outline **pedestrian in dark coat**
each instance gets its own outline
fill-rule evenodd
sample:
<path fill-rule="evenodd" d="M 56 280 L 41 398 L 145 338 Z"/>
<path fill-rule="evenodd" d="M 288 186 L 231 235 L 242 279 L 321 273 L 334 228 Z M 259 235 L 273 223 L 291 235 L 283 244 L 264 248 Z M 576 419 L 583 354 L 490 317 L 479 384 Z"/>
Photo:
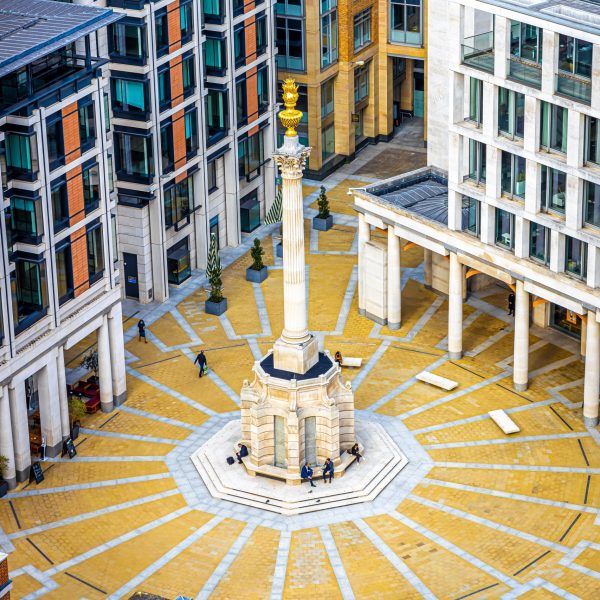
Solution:
<path fill-rule="evenodd" d="M 147 342 L 145 328 L 145 323 L 143 319 L 140 319 L 137 325 L 138 327 L 139 337 L 138 341 L 141 341 L 143 338 L 146 344 Z"/>
<path fill-rule="evenodd" d="M 515 312 L 515 295 L 514 293 L 510 293 L 508 297 L 508 315 L 510 315 L 514 316 Z"/>
<path fill-rule="evenodd" d="M 356 442 L 352 447 L 349 453 L 357 457 L 357 463 L 360 463 L 360 459 L 362 458 L 362 455 L 359 450 L 359 446 Z"/>
<path fill-rule="evenodd" d="M 238 463 L 243 464 L 242 458 L 248 456 L 249 452 L 247 446 L 239 442 L 238 447 L 240 448 L 239 452 L 236 452 L 236 456 L 238 461 Z"/>
<path fill-rule="evenodd" d="M 334 467 L 333 463 L 330 458 L 327 458 L 323 466 L 323 480 L 326 484 L 327 478 L 328 476 L 329 478 L 329 483 L 331 484 L 333 476 L 334 476 Z"/>
<path fill-rule="evenodd" d="M 311 487 L 316 487 L 315 483 L 314 483 L 312 478 L 313 476 L 313 470 L 308 462 L 307 461 L 303 467 L 302 466 L 301 473 L 301 478 L 303 479 L 307 479 L 310 483 Z"/>
<path fill-rule="evenodd" d="M 199 377 L 200 379 L 203 375 L 204 370 L 207 365 L 207 361 L 203 351 L 201 350 L 197 356 L 194 362 L 194 364 L 198 364 L 199 368 Z"/>

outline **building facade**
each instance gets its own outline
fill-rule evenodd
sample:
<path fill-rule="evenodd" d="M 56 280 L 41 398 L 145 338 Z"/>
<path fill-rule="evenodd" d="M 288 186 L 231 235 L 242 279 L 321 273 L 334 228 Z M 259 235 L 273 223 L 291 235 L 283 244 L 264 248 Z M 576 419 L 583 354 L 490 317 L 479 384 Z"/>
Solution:
<path fill-rule="evenodd" d="M 401 306 L 398 274 L 400 259 L 398 237 L 426 248 L 426 283 L 449 295 L 448 347 L 451 358 L 462 356 L 463 299 L 469 292 L 492 281 L 500 281 L 515 294 L 514 388 L 521 391 L 528 386 L 529 324 L 555 328 L 579 340 L 585 360 L 584 417 L 587 424 L 597 425 L 600 355 L 600 159 L 598 153 L 598 122 L 600 115 L 600 29 L 597 24 L 598 3 L 558 1 L 551 3 L 516 0 L 430 0 L 428 157 L 431 167 L 355 194 L 361 225 L 363 311 L 374 312 L 377 318 L 399 323 Z M 368 260 L 387 265 L 378 295 L 368 309 L 365 286 Z M 371 249 L 369 224 L 388 229 L 388 247 Z M 408 197 L 417 185 L 424 201 L 411 203 Z M 448 94 L 435 93 L 434 89 L 450 89 Z"/>
<path fill-rule="evenodd" d="M 118 207 L 120 264 L 122 268 L 124 296 L 144 302 L 167 300 L 170 287 L 182 284 L 191 274 L 191 269 L 205 268 L 210 234 L 216 233 L 220 246 L 238 246 L 243 236 L 259 226 L 274 198 L 275 172 L 271 159 L 276 134 L 273 127 L 275 74 L 272 6 L 264 0 L 245 2 L 238 0 L 162 0 L 154 3 L 143 0 L 106 0 L 106 4 L 125 17 L 109 27 L 106 52 L 110 59 L 110 98 L 107 109 L 111 112 L 115 193 Z"/>
<path fill-rule="evenodd" d="M 4 32 L 0 41 L 0 165 L 2 174 L 0 224 L 0 317 L 0 454 L 9 458 L 4 478 L 11 484 L 28 479 L 31 462 L 40 445 L 45 444 L 47 456 L 57 456 L 70 432 L 64 353 L 88 335 L 97 333 L 101 407 L 106 411 L 125 400 L 126 390 L 120 294 L 115 232 L 116 206 L 110 194 L 108 158 L 112 149 L 104 100 L 109 83 L 103 72 L 106 62 L 97 55 L 102 31 L 118 18 L 109 10 L 43 0 L 29 0 L 18 3 L 0 0 L 0 20 Z"/>
<path fill-rule="evenodd" d="M 307 171 L 309 177 L 322 178 L 342 163 L 352 159 L 359 150 L 369 143 L 390 139 L 403 119 L 411 116 L 424 117 L 426 113 L 426 91 L 427 0 L 324 0 L 320 2 L 308 2 L 304 0 L 280 0 L 275 4 L 278 78 L 294 77 L 300 87 L 300 108 L 305 115 L 298 129 L 302 143 L 313 148 Z"/>

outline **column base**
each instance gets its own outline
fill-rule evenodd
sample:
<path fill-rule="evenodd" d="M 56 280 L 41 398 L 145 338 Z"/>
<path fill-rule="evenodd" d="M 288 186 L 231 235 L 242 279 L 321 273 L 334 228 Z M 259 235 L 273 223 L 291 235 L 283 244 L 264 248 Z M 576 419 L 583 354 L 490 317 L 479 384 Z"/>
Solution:
<path fill-rule="evenodd" d="M 54 458 L 55 457 L 60 456 L 63 447 L 63 443 L 62 441 L 52 446 L 47 445 L 46 448 L 46 456 L 50 458 Z"/>
<path fill-rule="evenodd" d="M 17 481 L 16 476 L 15 477 L 9 478 L 3 478 L 4 480 L 8 485 L 9 490 L 15 489 L 17 485 Z"/>
<path fill-rule="evenodd" d="M 527 390 L 528 388 L 528 383 L 519 383 L 513 382 L 513 389 L 517 392 L 523 392 Z"/>
<path fill-rule="evenodd" d="M 448 352 L 449 358 L 451 360 L 459 360 L 461 359 L 463 355 L 462 351 L 457 351 L 459 352 Z"/>
<path fill-rule="evenodd" d="M 391 330 L 399 330 L 401 326 L 401 324 L 400 322 L 396 323 L 390 323 L 388 320 L 387 327 Z"/>
<path fill-rule="evenodd" d="M 109 413 L 113 411 L 114 410 L 114 406 L 112 401 L 108 402 L 101 402 L 101 411 L 105 413 Z"/>
<path fill-rule="evenodd" d="M 359 308 L 359 312 L 358 310 L 360 316 L 364 316 L 366 314 L 366 310 L 364 309 Z"/>
<path fill-rule="evenodd" d="M 318 341 L 311 333 L 309 339 L 305 342 L 296 344 L 288 342 L 280 338 L 274 343 L 273 352 L 273 363 L 275 368 L 293 373 L 304 374 L 313 366 L 318 362 L 319 355 Z"/>
<path fill-rule="evenodd" d="M 388 318 L 382 318 L 369 312 L 365 310 L 363 314 L 365 316 L 378 324 L 383 326 L 388 324 L 387 319 Z"/>
<path fill-rule="evenodd" d="M 583 419 L 584 425 L 587 427 L 593 427 L 591 428 L 597 427 L 600 421 L 600 417 L 590 417 L 584 416 Z"/>
<path fill-rule="evenodd" d="M 30 466 L 27 466 L 25 469 L 16 471 L 16 481 L 19 483 L 27 481 L 29 481 L 30 473 Z"/>
<path fill-rule="evenodd" d="M 113 395 L 113 405 L 116 407 L 120 406 L 126 401 L 127 397 L 127 391 L 124 392 L 118 395 Z"/>

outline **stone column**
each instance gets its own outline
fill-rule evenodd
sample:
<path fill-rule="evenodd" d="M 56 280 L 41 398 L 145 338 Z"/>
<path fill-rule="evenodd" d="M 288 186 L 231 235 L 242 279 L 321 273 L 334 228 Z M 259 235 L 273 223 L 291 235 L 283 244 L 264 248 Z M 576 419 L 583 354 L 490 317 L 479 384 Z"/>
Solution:
<path fill-rule="evenodd" d="M 9 460 L 3 474 L 3 479 L 7 481 L 10 489 L 16 488 L 16 478 L 15 461 L 12 428 L 10 405 L 8 389 L 5 385 L 0 390 L 0 455 L 4 456 Z"/>
<path fill-rule="evenodd" d="M 584 385 L 583 416 L 585 425 L 591 427 L 596 427 L 599 422 L 599 398 L 600 376 L 600 325 L 597 320 L 596 313 L 588 312 L 587 317 L 586 348 Z"/>
<path fill-rule="evenodd" d="M 389 329 L 396 330 L 400 328 L 401 318 L 401 277 L 400 238 L 394 233 L 394 229 L 390 226 L 388 229 L 388 250 L 387 273 L 388 278 L 387 295 L 387 325 Z"/>
<path fill-rule="evenodd" d="M 125 401 L 127 396 L 126 383 L 126 375 L 124 351 L 124 345 L 122 321 L 122 311 L 120 302 L 113 306 L 108 315 L 109 337 L 113 394 L 113 398 L 114 406 L 119 406 Z"/>
<path fill-rule="evenodd" d="M 29 433 L 27 409 L 25 394 L 25 383 L 22 381 L 9 384 L 9 395 L 10 413 L 13 437 L 14 456 L 16 476 L 17 482 L 26 481 L 29 477 L 29 472 L 31 464 L 31 458 L 29 440 Z"/>
<path fill-rule="evenodd" d="M 432 266 L 433 258 L 432 251 L 424 248 L 424 284 L 427 289 L 431 289 L 432 285 Z"/>
<path fill-rule="evenodd" d="M 528 384 L 529 333 L 529 293 L 524 290 L 524 282 L 516 281 L 515 306 L 515 318 L 514 341 L 513 366 L 513 386 L 515 390 L 520 392 L 527 390 Z"/>
<path fill-rule="evenodd" d="M 58 389 L 61 417 L 62 433 L 63 441 L 70 437 L 70 420 L 66 379 L 65 363 L 64 358 L 64 347 L 58 346 L 57 363 Z"/>
<path fill-rule="evenodd" d="M 45 441 L 46 445 L 46 454 L 50 457 L 55 457 L 61 453 L 63 438 L 63 434 L 57 372 L 57 356 L 53 351 L 50 355 L 50 361 L 40 372 L 38 378 L 38 385 L 41 428 L 41 434 Z"/>
<path fill-rule="evenodd" d="M 97 346 L 99 366 L 99 380 L 101 407 L 102 412 L 111 412 L 113 409 L 113 399 L 110 350 L 108 326 L 106 315 L 103 315 L 102 323 L 97 332 Z"/>
<path fill-rule="evenodd" d="M 462 355 L 462 337 L 463 315 L 463 270 L 456 253 L 450 253 L 449 280 L 448 346 L 449 358 L 453 360 L 461 359 Z"/>
<path fill-rule="evenodd" d="M 359 299 L 358 297 L 359 314 L 365 315 L 366 300 L 365 289 L 365 281 L 366 277 L 365 270 L 365 244 L 370 241 L 370 227 L 363 213 L 359 213 L 358 238 L 358 259 L 359 281 Z"/>

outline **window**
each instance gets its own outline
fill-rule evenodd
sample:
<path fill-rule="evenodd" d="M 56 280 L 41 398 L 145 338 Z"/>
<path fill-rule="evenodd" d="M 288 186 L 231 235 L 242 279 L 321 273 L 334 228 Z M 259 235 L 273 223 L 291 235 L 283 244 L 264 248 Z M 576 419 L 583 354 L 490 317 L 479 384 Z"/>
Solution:
<path fill-rule="evenodd" d="M 45 260 L 36 261 L 19 259 L 16 263 L 15 270 L 11 276 L 11 288 L 13 304 L 13 317 L 15 324 L 15 334 L 20 333 L 44 316 L 48 305 L 47 296 Z"/>
<path fill-rule="evenodd" d="M 155 22 L 156 54 L 159 58 L 167 54 L 169 50 L 168 25 L 168 18 L 167 11 L 164 7 L 155 13 Z"/>
<path fill-rule="evenodd" d="M 257 195 L 257 191 L 255 190 L 240 200 L 240 228 L 242 232 L 249 233 L 260 226 L 260 204 Z"/>
<path fill-rule="evenodd" d="M 97 163 L 84 168 L 82 172 L 83 183 L 84 203 L 86 215 L 94 210 L 98 208 L 100 195 L 99 186 L 99 171 Z"/>
<path fill-rule="evenodd" d="M 224 22 L 225 14 L 225 9 L 223 0 L 203 0 L 202 2 L 204 22 L 209 23 L 220 24 Z"/>
<path fill-rule="evenodd" d="M 207 162 L 207 171 L 208 193 L 212 193 L 218 189 L 217 178 L 217 159 Z"/>
<path fill-rule="evenodd" d="M 185 136 L 186 150 L 186 156 L 189 157 L 196 154 L 198 147 L 198 136 L 197 113 L 197 108 L 190 109 L 184 115 Z"/>
<path fill-rule="evenodd" d="M 94 146 L 96 137 L 96 132 L 94 108 L 93 102 L 91 99 L 83 103 L 80 102 L 78 109 L 80 141 L 81 151 L 84 152 Z"/>
<path fill-rule="evenodd" d="M 354 99 L 356 104 L 368 97 L 369 93 L 369 64 L 364 65 L 364 66 L 356 68 L 354 72 Z"/>
<path fill-rule="evenodd" d="M 485 183 L 486 179 L 486 145 L 471 139 L 469 139 L 469 171 L 468 178 L 475 182 L 479 185 Z"/>
<path fill-rule="evenodd" d="M 321 68 L 325 68 L 337 60 L 338 56 L 338 36 L 337 13 L 337 0 L 322 0 L 321 3 Z"/>
<path fill-rule="evenodd" d="M 164 194 L 165 216 L 165 226 L 169 228 L 187 218 L 192 211 L 193 207 L 193 177 L 190 176 L 180 182 L 165 189 Z"/>
<path fill-rule="evenodd" d="M 180 2 L 180 19 L 181 41 L 182 45 L 190 41 L 192 37 L 194 29 L 193 10 L 193 6 L 191 0 L 186 1 L 188 2 Z"/>
<path fill-rule="evenodd" d="M 225 39 L 207 37 L 205 44 L 204 61 L 205 59 L 205 71 L 207 75 L 211 75 L 219 77 L 225 74 L 227 65 L 226 60 L 226 54 Z"/>
<path fill-rule="evenodd" d="M 171 118 L 170 118 L 162 124 L 160 130 L 161 160 L 162 170 L 163 174 L 170 172 L 174 166 L 174 156 L 173 135 Z"/>
<path fill-rule="evenodd" d="M 304 58 L 303 54 L 304 38 L 304 21 L 301 19 L 278 16 L 276 20 L 276 41 L 279 52 L 277 56 L 277 66 L 282 69 L 287 70 L 304 71 Z"/>
<path fill-rule="evenodd" d="M 592 55 L 593 43 L 581 40 L 561 34 L 559 37 L 559 70 L 585 78 L 590 79 L 592 72 Z"/>
<path fill-rule="evenodd" d="M 125 116 L 126 118 L 141 119 L 145 120 L 149 112 L 148 95 L 148 81 L 122 79 L 111 76 L 112 100 L 112 106 L 115 116 Z"/>
<path fill-rule="evenodd" d="M 238 127 L 245 125 L 248 121 L 247 102 L 247 88 L 245 75 L 236 82 L 236 121 Z"/>
<path fill-rule="evenodd" d="M 278 14 L 283 14 L 291 16 L 303 16 L 303 0 L 279 0 L 275 5 L 275 12 Z M 323 4 L 328 0 L 321 0 Z M 322 8 L 320 12 L 325 12 Z"/>
<path fill-rule="evenodd" d="M 118 62 L 129 62 L 137 64 L 142 64 L 146 58 L 146 32 L 144 23 L 134 23 L 130 18 L 124 18 L 119 22 L 109 25 L 109 52 L 112 60 Z"/>
<path fill-rule="evenodd" d="M 152 140 L 151 136 L 146 136 L 119 132 L 115 132 L 115 138 L 116 154 L 115 152 L 117 176 L 125 180 L 133 180 L 140 179 L 149 180 L 153 178 L 154 172 L 154 166 L 152 150 Z"/>
<path fill-rule="evenodd" d="M 332 124 L 322 130 L 322 161 L 323 163 L 335 155 L 335 129 L 334 124 Z"/>
<path fill-rule="evenodd" d="M 418 45 L 422 45 L 422 23 L 421 18 L 422 4 L 421 0 L 391 0 L 390 7 L 390 41 L 395 42 Z"/>
<path fill-rule="evenodd" d="M 233 33 L 234 45 L 234 58 L 235 66 L 238 67 L 244 64 L 246 59 L 245 42 L 245 29 L 243 24 L 236 26 Z"/>
<path fill-rule="evenodd" d="M 194 58 L 194 54 L 192 51 L 191 53 L 184 55 L 182 61 L 182 69 L 183 89 L 184 97 L 187 97 L 193 93 L 195 89 L 195 81 Z"/>
<path fill-rule="evenodd" d="M 522 157 L 503 151 L 502 150 L 501 165 L 501 192 L 510 196 L 517 196 L 521 198 L 525 198 L 526 166 L 526 159 Z"/>
<path fill-rule="evenodd" d="M 5 146 L 7 173 L 9 178 L 24 179 L 34 179 L 37 172 L 37 161 L 33 162 L 32 153 L 31 136 L 7 132 L 5 138 Z"/>
<path fill-rule="evenodd" d="M 467 196 L 463 196 L 462 201 L 462 230 L 473 235 L 478 236 L 479 234 L 480 207 L 479 201 L 473 198 Z"/>
<path fill-rule="evenodd" d="M 233 13 L 234 17 L 244 13 L 244 6 L 245 0 L 233 0 Z"/>
<path fill-rule="evenodd" d="M 600 227 L 600 186 L 591 182 L 586 181 L 584 184 L 584 219 L 585 223 L 598 227 Z"/>
<path fill-rule="evenodd" d="M 354 52 L 367 45 L 371 42 L 371 9 L 369 8 L 354 16 Z"/>
<path fill-rule="evenodd" d="M 529 257 L 544 264 L 549 264 L 550 260 L 550 241 L 551 233 L 549 229 L 535 222 L 530 222 L 530 242 Z"/>
<path fill-rule="evenodd" d="M 586 256 L 587 244 L 569 236 L 565 236 L 565 272 L 582 279 L 586 278 Z"/>
<path fill-rule="evenodd" d="M 171 94 L 169 65 L 165 65 L 167 66 L 162 68 L 158 72 L 158 97 L 160 110 L 164 110 L 170 108 Z"/>
<path fill-rule="evenodd" d="M 598 118 L 586 116 L 585 143 L 585 161 L 589 163 L 593 163 L 600 166 L 600 122 Z"/>
<path fill-rule="evenodd" d="M 567 150 L 568 124 L 568 109 L 542 101 L 541 108 L 540 145 L 542 149 L 550 150 L 554 150 L 565 154 Z"/>
<path fill-rule="evenodd" d="M 515 138 L 523 139 L 524 135 L 524 128 L 525 98 L 524 94 L 512 91 L 505 88 L 498 88 L 498 126 L 500 134 Z"/>
<path fill-rule="evenodd" d="M 104 267 L 103 242 L 101 225 L 98 223 L 88 227 L 86 234 L 87 242 L 87 256 L 89 280 L 90 285 L 102 278 Z"/>
<path fill-rule="evenodd" d="M 495 240 L 496 244 L 508 249 L 512 249 L 514 245 L 514 215 L 511 213 L 497 208 L 495 212 Z"/>
<path fill-rule="evenodd" d="M 73 275 L 71 245 L 67 244 L 56 251 L 55 255 L 56 259 L 56 271 L 57 291 L 59 299 L 59 305 L 62 305 L 74 296 Z"/>
<path fill-rule="evenodd" d="M 541 86 L 542 66 L 543 30 L 534 26 L 516 21 L 510 21 L 510 53 L 508 65 L 509 74 L 510 78 L 523 82 L 538 88 Z"/>
<path fill-rule="evenodd" d="M 47 143 L 48 159 L 50 170 L 52 170 L 60 166 L 65 164 L 64 148 L 63 131 L 62 120 L 59 115 L 51 120 L 47 120 L 46 127 Z"/>
<path fill-rule="evenodd" d="M 10 230 L 11 245 L 15 242 L 20 242 L 37 245 L 41 242 L 43 231 L 43 220 L 41 203 L 38 198 L 37 200 L 21 197 L 14 196 L 10 198 L 10 208 L 7 217 L 7 226 Z"/>
<path fill-rule="evenodd" d="M 103 92 L 104 121 L 105 132 L 110 132 L 110 120 L 109 99 L 109 95 L 107 92 Z"/>
<path fill-rule="evenodd" d="M 469 99 L 469 117 L 467 119 L 475 123 L 479 126 L 481 126 L 483 121 L 482 104 L 482 95 L 483 83 L 481 80 L 471 77 L 469 83 L 470 92 Z"/>
<path fill-rule="evenodd" d="M 261 13 L 256 15 L 255 26 L 256 48 L 256 57 L 258 57 L 265 53 L 267 46 L 267 19 L 265 13 Z"/>
<path fill-rule="evenodd" d="M 239 141 L 238 146 L 238 168 L 240 178 L 245 176 L 249 181 L 260 174 L 260 168 L 264 161 L 263 131 L 259 130 L 256 134 L 249 136 L 245 139 Z"/>
<path fill-rule="evenodd" d="M 327 81 L 321 85 L 321 116 L 324 117 L 334 112 L 334 85 L 336 79 L 332 78 Z"/>
<path fill-rule="evenodd" d="M 117 263 L 119 259 L 118 252 L 118 243 L 117 222 L 117 218 L 116 214 L 111 213 L 110 217 L 111 219 L 111 232 L 112 242 L 113 262 Z"/>
<path fill-rule="evenodd" d="M 228 120 L 228 107 L 227 92 L 209 89 L 208 88 L 205 100 L 206 112 L 207 145 L 210 146 L 220 139 L 227 135 L 229 125 Z"/>
<path fill-rule="evenodd" d="M 112 154 L 107 154 L 107 166 L 109 185 L 109 193 L 114 192 L 114 175 L 113 158 Z"/>
<path fill-rule="evenodd" d="M 257 72 L 257 82 L 258 104 L 258 114 L 261 115 L 268 110 L 269 104 L 269 81 L 268 66 L 265 65 L 264 68 L 260 68 Z"/>
<path fill-rule="evenodd" d="M 69 224 L 69 214 L 68 197 L 66 180 L 62 179 L 53 183 L 51 189 L 51 199 L 53 219 L 53 228 L 55 234 L 67 227 Z"/>
<path fill-rule="evenodd" d="M 541 170 L 541 201 L 542 209 L 559 212 L 564 214 L 565 210 L 566 174 L 555 169 L 542 165 Z"/>
<path fill-rule="evenodd" d="M 187 237 L 167 250 L 167 259 L 168 281 L 170 284 L 179 285 L 189 278 L 191 274 L 189 243 L 189 238 Z"/>

